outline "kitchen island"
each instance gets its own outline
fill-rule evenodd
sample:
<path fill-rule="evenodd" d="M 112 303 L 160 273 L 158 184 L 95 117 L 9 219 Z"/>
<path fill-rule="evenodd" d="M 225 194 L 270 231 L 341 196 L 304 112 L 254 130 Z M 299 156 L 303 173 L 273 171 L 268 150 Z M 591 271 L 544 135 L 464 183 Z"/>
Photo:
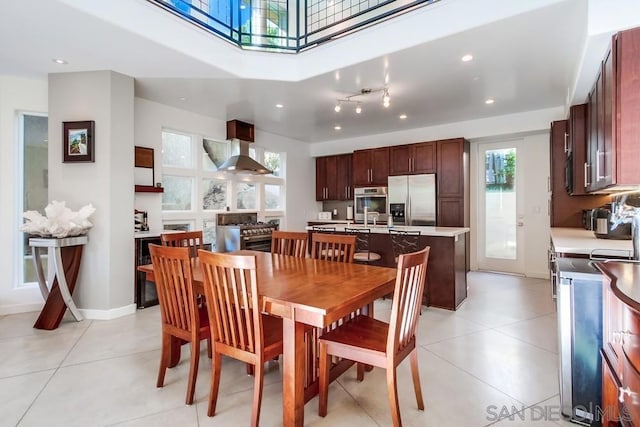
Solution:
<path fill-rule="evenodd" d="M 470 229 L 466 227 L 399 226 L 393 226 L 393 230 L 404 231 L 420 231 L 419 247 L 431 246 L 427 274 L 427 281 L 423 298 L 424 305 L 452 310 L 456 310 L 467 297 L 466 264 L 466 242 L 465 235 Z M 371 233 L 370 251 L 380 254 L 381 259 L 372 264 L 390 267 L 395 267 L 396 263 L 393 252 L 388 227 L 381 225 L 346 224 L 326 223 L 328 227 L 334 228 L 336 233 L 346 233 L 345 228 L 369 229 Z M 306 227 L 311 236 L 312 227 Z"/>

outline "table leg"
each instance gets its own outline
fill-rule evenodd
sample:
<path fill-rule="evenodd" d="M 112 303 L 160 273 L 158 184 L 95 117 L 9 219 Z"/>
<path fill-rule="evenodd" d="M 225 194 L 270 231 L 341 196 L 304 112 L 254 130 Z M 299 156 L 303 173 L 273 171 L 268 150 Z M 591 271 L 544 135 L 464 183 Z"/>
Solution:
<path fill-rule="evenodd" d="M 66 305 L 76 321 L 80 321 L 83 320 L 83 317 L 77 308 L 73 300 L 67 283 L 66 276 L 63 264 L 61 252 L 61 247 L 56 247 L 54 251 L 55 264 L 56 274 L 61 295 L 65 304 Z"/>
<path fill-rule="evenodd" d="M 51 283 L 51 287 L 43 308 L 39 316 L 34 325 L 34 328 L 39 329 L 52 330 L 58 327 L 67 308 L 68 307 L 64 298 L 62 288 L 62 278 L 65 278 L 65 290 L 68 291 L 69 297 L 74 290 L 78 276 L 83 246 L 79 245 L 77 246 L 68 246 L 62 248 L 60 272 L 53 275 L 54 278 Z"/>
<path fill-rule="evenodd" d="M 304 372 L 305 368 L 304 351 L 304 324 L 296 322 L 292 319 L 283 317 L 283 426 L 288 427 L 294 426 L 302 427 L 304 422 Z"/>
<path fill-rule="evenodd" d="M 32 247 L 33 259 L 35 269 L 40 290 L 44 300 L 48 299 L 49 293 L 49 289 L 45 278 L 42 264 L 42 260 L 40 252 L 41 247 Z"/>

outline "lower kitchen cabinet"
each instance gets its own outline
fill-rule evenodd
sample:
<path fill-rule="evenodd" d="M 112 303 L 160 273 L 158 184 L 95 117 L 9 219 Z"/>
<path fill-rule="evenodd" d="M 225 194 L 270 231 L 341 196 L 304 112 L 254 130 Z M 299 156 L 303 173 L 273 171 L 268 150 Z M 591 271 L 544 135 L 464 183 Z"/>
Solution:
<path fill-rule="evenodd" d="M 161 239 L 159 235 L 154 237 L 145 237 L 135 238 L 135 265 L 134 263 L 135 302 L 137 308 L 144 308 L 158 304 L 158 298 L 155 283 L 146 280 L 146 274 L 137 270 L 138 266 L 152 263 L 148 245 L 152 244 L 161 245 Z"/>
<path fill-rule="evenodd" d="M 602 426 L 631 426 L 640 424 L 640 389 L 640 294 L 638 290 L 640 282 L 640 265 L 620 262 L 596 263 L 596 266 L 603 272 L 603 337 L 602 360 Z"/>

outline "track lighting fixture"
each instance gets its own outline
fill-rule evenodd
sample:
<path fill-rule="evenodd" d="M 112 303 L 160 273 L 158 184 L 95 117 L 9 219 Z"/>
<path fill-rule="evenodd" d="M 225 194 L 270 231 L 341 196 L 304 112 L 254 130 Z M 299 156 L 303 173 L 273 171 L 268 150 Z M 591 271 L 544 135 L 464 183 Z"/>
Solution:
<path fill-rule="evenodd" d="M 361 114 L 363 110 L 362 106 L 362 102 L 351 98 L 368 95 L 381 92 L 383 93 L 382 101 L 382 105 L 387 109 L 390 105 L 390 99 L 389 90 L 386 86 L 382 88 L 375 89 L 365 88 L 361 89 L 358 93 L 353 94 L 337 100 L 334 109 L 335 112 L 341 112 L 341 105 L 344 103 L 356 103 L 355 112 L 357 114 Z"/>

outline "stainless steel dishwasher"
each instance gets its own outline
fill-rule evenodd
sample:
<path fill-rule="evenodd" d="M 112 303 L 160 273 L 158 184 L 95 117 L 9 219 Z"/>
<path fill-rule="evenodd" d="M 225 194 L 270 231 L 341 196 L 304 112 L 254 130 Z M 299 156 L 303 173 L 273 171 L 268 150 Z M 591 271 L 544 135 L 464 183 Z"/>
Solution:
<path fill-rule="evenodd" d="M 559 353 L 560 364 L 559 369 L 561 412 L 574 422 L 590 426 L 602 426 L 599 414 L 602 398 L 601 350 L 602 344 L 602 276 L 588 259 L 556 258 L 556 265 L 558 281 L 557 302 Z"/>

